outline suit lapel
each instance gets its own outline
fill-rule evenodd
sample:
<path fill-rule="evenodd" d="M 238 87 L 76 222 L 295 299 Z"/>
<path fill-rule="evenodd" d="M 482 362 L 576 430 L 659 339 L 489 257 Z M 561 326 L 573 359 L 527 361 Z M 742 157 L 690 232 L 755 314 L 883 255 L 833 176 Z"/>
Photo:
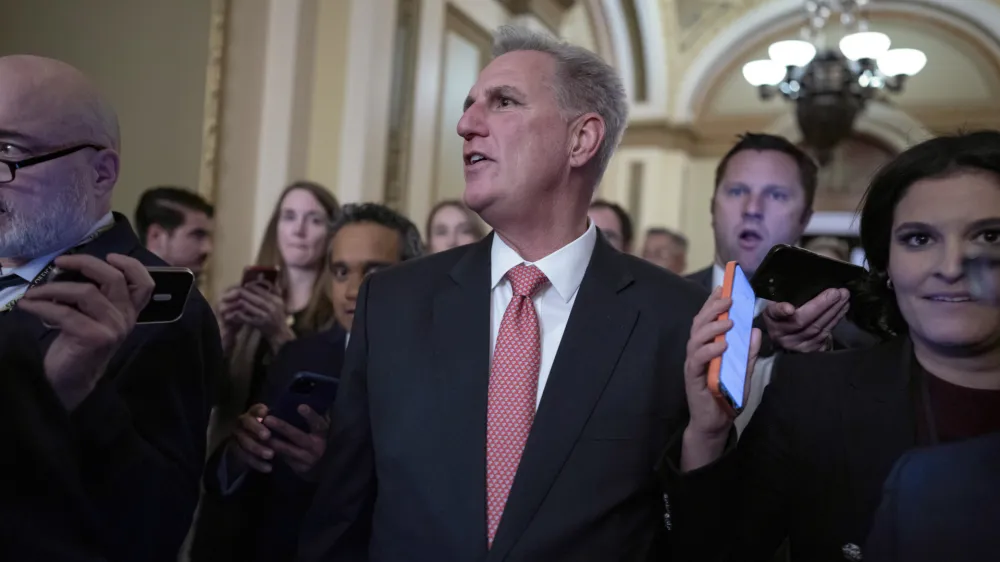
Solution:
<path fill-rule="evenodd" d="M 605 387 L 630 336 L 639 312 L 618 296 L 633 281 L 623 257 L 599 237 L 573 307 L 547 382 L 488 560 L 502 560 L 517 541 L 542 503 L 567 459 Z"/>
<path fill-rule="evenodd" d="M 686 276 L 687 279 L 701 286 L 710 292 L 714 289 L 713 282 L 713 266 L 708 267 Z"/>
<path fill-rule="evenodd" d="M 871 355 L 848 377 L 843 404 L 843 427 L 848 497 L 865 498 L 874 495 L 875 502 L 883 481 L 898 458 L 915 444 L 915 429 L 912 398 L 910 391 L 912 356 L 912 345 L 908 339 L 898 339 L 872 349 Z M 867 522 L 871 516 L 867 501 L 854 502 L 857 512 L 843 515 L 845 521 Z"/>
<path fill-rule="evenodd" d="M 444 286 L 434 297 L 432 329 L 434 380 L 442 407 L 436 409 L 438 418 L 432 426 L 438 429 L 441 453 L 437 456 L 444 465 L 440 473 L 448 478 L 438 493 L 446 495 L 450 500 L 440 502 L 449 506 L 449 519 L 456 524 L 455 537 L 480 537 L 484 555 L 486 548 L 486 428 L 490 346 L 490 256 L 492 236 L 475 244 L 453 268 Z"/>

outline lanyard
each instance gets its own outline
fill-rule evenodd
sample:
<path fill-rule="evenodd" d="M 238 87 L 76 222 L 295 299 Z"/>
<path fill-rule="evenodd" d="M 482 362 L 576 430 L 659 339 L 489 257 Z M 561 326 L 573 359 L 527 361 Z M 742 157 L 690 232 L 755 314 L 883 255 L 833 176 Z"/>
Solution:
<path fill-rule="evenodd" d="M 114 223 L 99 228 L 75 246 L 59 255 L 71 255 L 76 253 L 84 246 L 93 241 L 106 232 L 113 228 Z M 56 268 L 53 258 L 27 285 L 27 290 L 46 282 Z M 20 296 L 16 297 L 2 307 L 0 307 L 0 313 L 4 313 L 12 310 L 23 296 L 24 292 Z"/>

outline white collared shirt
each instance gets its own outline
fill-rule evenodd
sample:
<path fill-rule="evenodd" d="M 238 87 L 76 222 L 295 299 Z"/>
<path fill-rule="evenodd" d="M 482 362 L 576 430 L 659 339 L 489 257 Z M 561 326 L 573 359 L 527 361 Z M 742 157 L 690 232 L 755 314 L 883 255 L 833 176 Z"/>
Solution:
<path fill-rule="evenodd" d="M 78 240 L 72 245 L 34 259 L 20 266 L 13 268 L 0 268 L 0 276 L 16 275 L 25 280 L 25 284 L 0 290 L 0 309 L 4 308 L 11 302 L 21 298 L 29 287 L 29 283 L 33 281 L 54 259 L 79 244 Z M 115 221 L 110 211 L 96 223 L 81 240 L 85 240 L 100 229 L 112 225 Z"/>
<path fill-rule="evenodd" d="M 511 248 L 497 234 L 493 237 L 491 253 L 491 364 L 502 319 L 513 295 L 513 289 L 505 275 L 510 269 L 522 263 L 536 266 L 550 281 L 532 297 L 539 323 L 541 356 L 536 403 L 536 408 L 540 401 L 580 286 L 589 263 L 597 240 L 597 229 L 591 221 L 586 232 L 568 245 L 534 263 L 527 262 Z"/>

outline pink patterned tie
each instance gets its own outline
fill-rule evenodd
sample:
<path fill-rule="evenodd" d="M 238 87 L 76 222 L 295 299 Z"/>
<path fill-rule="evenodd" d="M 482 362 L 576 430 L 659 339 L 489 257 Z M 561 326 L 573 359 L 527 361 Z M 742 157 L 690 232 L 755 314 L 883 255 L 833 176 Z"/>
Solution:
<path fill-rule="evenodd" d="M 487 459 L 488 541 L 492 545 L 534 419 L 540 364 L 540 339 L 537 315 L 531 298 L 548 280 L 537 267 L 520 264 L 505 274 L 513 287 L 513 296 L 503 316 L 496 342 L 490 376 L 488 398 Z"/>

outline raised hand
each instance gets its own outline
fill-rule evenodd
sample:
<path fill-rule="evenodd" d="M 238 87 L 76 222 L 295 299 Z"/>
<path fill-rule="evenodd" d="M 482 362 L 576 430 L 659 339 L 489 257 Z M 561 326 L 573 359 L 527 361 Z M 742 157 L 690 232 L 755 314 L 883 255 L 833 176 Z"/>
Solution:
<path fill-rule="evenodd" d="M 832 330 L 848 312 L 850 294 L 847 289 L 828 289 L 797 309 L 789 303 L 770 303 L 762 313 L 768 334 L 776 346 L 786 350 L 804 353 L 829 350 L 832 346 Z"/>
<path fill-rule="evenodd" d="M 732 300 L 721 297 L 721 289 L 717 287 L 693 321 L 685 365 L 685 385 L 690 415 L 689 423 L 685 430 L 681 466 L 682 470 L 688 471 L 710 463 L 722 455 L 734 418 L 730 412 L 708 388 L 707 378 L 710 361 L 723 354 L 727 347 L 725 341 L 715 342 L 716 337 L 725 333 L 734 326 L 731 320 L 719 320 L 719 315 L 729 310 Z M 761 332 L 755 328 L 752 332 L 746 382 L 744 390 L 744 404 L 749 395 L 749 383 L 760 348 Z"/>

